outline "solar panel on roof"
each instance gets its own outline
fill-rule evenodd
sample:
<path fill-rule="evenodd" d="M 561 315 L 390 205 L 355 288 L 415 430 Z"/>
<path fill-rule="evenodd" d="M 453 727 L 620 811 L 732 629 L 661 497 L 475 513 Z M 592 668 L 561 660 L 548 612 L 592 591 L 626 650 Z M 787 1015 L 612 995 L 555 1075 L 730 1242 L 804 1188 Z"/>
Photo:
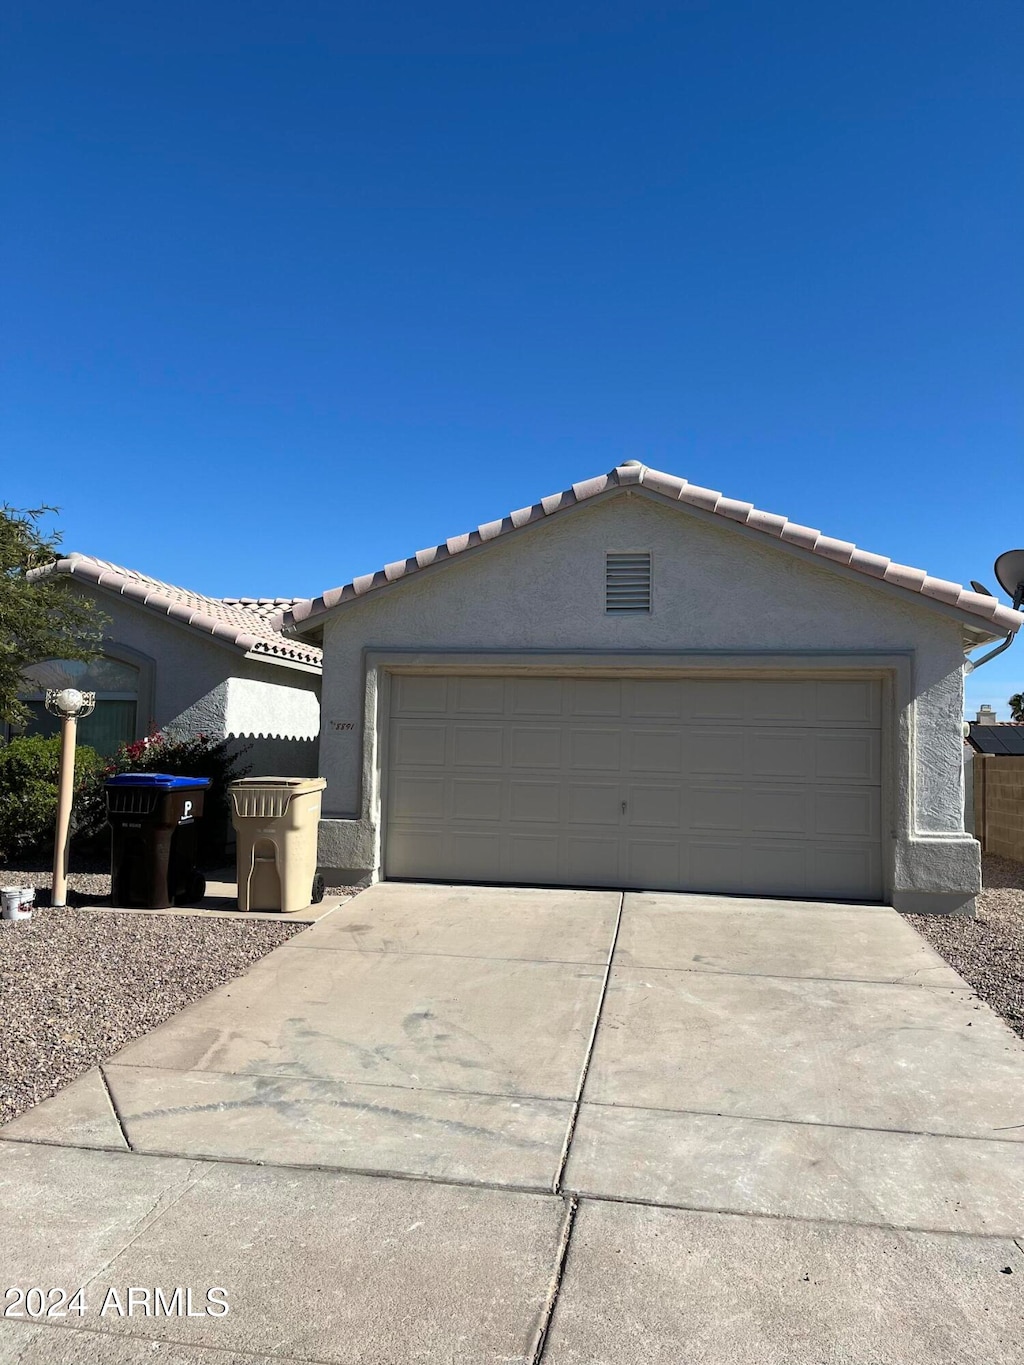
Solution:
<path fill-rule="evenodd" d="M 981 725 L 971 722 L 970 727 L 969 742 L 981 754 L 1024 756 L 1024 725 Z"/>

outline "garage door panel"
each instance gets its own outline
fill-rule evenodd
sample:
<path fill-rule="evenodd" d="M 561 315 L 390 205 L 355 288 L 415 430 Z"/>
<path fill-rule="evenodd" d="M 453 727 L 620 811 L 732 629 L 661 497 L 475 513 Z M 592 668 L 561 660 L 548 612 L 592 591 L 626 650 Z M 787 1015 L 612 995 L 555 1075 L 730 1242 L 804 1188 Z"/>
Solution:
<path fill-rule="evenodd" d="M 622 683 L 618 680 L 605 680 L 601 679 L 583 680 L 569 679 L 568 683 L 569 695 L 569 715 L 581 717 L 598 716 L 619 718 L 622 713 Z"/>
<path fill-rule="evenodd" d="M 881 873 L 879 849 L 875 846 L 852 844 L 826 844 L 814 845 L 810 851 L 809 882 L 814 889 L 813 894 L 828 898 L 842 899 L 857 898 L 863 894 L 860 888 L 866 885 L 878 885 Z"/>
<path fill-rule="evenodd" d="M 880 756 L 877 732 L 851 731 L 843 734 L 820 733 L 816 737 L 814 775 L 816 779 L 848 783 L 870 783 L 876 786 L 880 780 Z"/>
<path fill-rule="evenodd" d="M 880 686 L 865 680 L 427 678 L 396 680 L 388 753 L 385 873 L 390 876 L 687 890 L 742 894 L 877 899 L 881 892 Z"/>
<path fill-rule="evenodd" d="M 629 773 L 668 773 L 679 774 L 683 768 L 683 738 L 678 730 L 654 729 L 638 730 L 632 729 L 627 732 L 625 747 L 625 760 Z"/>
<path fill-rule="evenodd" d="M 562 761 L 561 754 L 562 750 L 563 730 L 554 726 L 535 727 L 512 723 L 509 729 L 509 761 L 511 769 L 560 769 Z"/>
<path fill-rule="evenodd" d="M 788 778 L 804 781 L 811 779 L 814 773 L 814 733 L 804 730 L 786 729 L 772 730 L 753 728 L 746 732 L 747 758 L 746 775 L 755 778 L 778 780 Z"/>
<path fill-rule="evenodd" d="M 632 827 L 640 826 L 652 829 L 670 829 L 676 832 L 677 838 L 684 825 L 684 791 L 677 785 L 650 786 L 631 783 L 628 788 L 626 816 L 628 825 Z"/>
<path fill-rule="evenodd" d="M 624 690 L 623 703 L 625 716 L 643 719 L 670 719 L 678 722 L 684 715 L 684 705 L 682 693 L 682 683 L 677 679 L 651 679 L 647 680 L 627 680 L 622 685 Z"/>
<path fill-rule="evenodd" d="M 877 788 L 865 787 L 854 791 L 839 791 L 822 788 L 815 788 L 813 805 L 814 831 L 817 836 L 854 838 L 876 842 L 880 837 L 881 825 L 880 792 Z"/>
<path fill-rule="evenodd" d="M 395 729 L 395 760 L 400 765 L 437 767 L 444 768 L 446 761 L 446 746 L 448 729 L 443 722 L 429 723 L 399 722 Z"/>
<path fill-rule="evenodd" d="M 445 869 L 440 875 L 452 876 L 451 867 L 459 869 L 458 877 L 468 880 L 485 881 L 495 879 L 495 869 L 500 869 L 499 878 L 503 879 L 506 874 L 502 865 L 502 835 L 498 832 L 475 831 L 455 829 L 451 834 L 451 853 Z"/>
<path fill-rule="evenodd" d="M 805 787 L 794 785 L 790 787 L 758 788 L 747 791 L 744 796 L 744 831 L 757 835 L 772 834 L 801 836 L 808 828 L 813 798 Z"/>
<path fill-rule="evenodd" d="M 681 770 L 681 754 L 682 738 L 679 730 L 656 729 L 632 729 L 627 733 L 626 760 L 629 772 L 633 774 L 658 773 L 680 774 Z"/>
<path fill-rule="evenodd" d="M 444 715 L 448 708 L 448 678 L 441 676 L 398 675 L 393 681 L 393 703 L 396 714 L 414 714 L 426 712 Z"/>
<path fill-rule="evenodd" d="M 561 821 L 561 800 L 562 786 L 559 781 L 543 780 L 530 781 L 513 778 L 510 783 L 510 819 L 514 825 L 523 822 L 546 822 L 557 828 Z"/>
<path fill-rule="evenodd" d="M 684 731 L 682 737 L 682 766 L 684 771 L 697 776 L 708 775 L 743 777 L 746 768 L 744 736 L 735 730 L 721 729 L 693 729 Z"/>
<path fill-rule="evenodd" d="M 611 728 L 574 728 L 569 731 L 569 764 L 572 771 L 609 771 L 618 774 L 621 762 L 622 735 L 620 730 Z"/>
<path fill-rule="evenodd" d="M 736 856 L 742 848 L 740 840 L 716 841 L 700 838 L 692 838 L 687 844 L 688 864 L 687 887 L 698 892 L 711 892 L 718 891 L 724 894 L 742 894 L 748 889 L 740 859 Z"/>
<path fill-rule="evenodd" d="M 438 831 L 428 832 L 421 829 L 402 826 L 396 822 L 389 829 L 388 858 L 388 872 L 390 876 L 402 878 L 441 878 L 448 875 L 449 864 L 445 855 L 443 833 Z"/>
<path fill-rule="evenodd" d="M 680 845 L 678 840 L 648 840 L 628 839 L 626 846 L 627 859 L 626 880 L 630 886 L 646 889 L 653 889 L 679 885 L 682 876 L 680 868 Z"/>
<path fill-rule="evenodd" d="M 569 884 L 617 886 L 621 884 L 618 841 L 608 839 L 607 834 L 596 834 L 591 837 L 568 836 L 566 840 L 566 880 Z"/>
<path fill-rule="evenodd" d="M 815 706 L 815 685 L 814 681 L 796 682 L 789 680 L 765 680 L 754 683 L 744 682 L 744 721 L 761 725 L 777 723 L 787 725 L 807 723 L 813 717 Z"/>
<path fill-rule="evenodd" d="M 817 723 L 832 726 L 860 726 L 879 728 L 881 721 L 881 690 L 877 682 L 865 680 L 847 680 L 825 681 L 819 680 L 813 684 L 815 691 L 815 705 L 814 718 Z"/>
<path fill-rule="evenodd" d="M 451 811 L 456 820 L 501 821 L 503 817 L 503 796 L 506 785 L 498 780 L 469 779 L 456 777 L 452 783 Z"/>
<path fill-rule="evenodd" d="M 525 835 L 516 833 L 509 837 L 509 880 L 516 882 L 557 884 L 566 879 L 562 868 L 561 839 L 553 835 Z"/>
<path fill-rule="evenodd" d="M 622 797 L 618 784 L 587 784 L 569 783 L 568 788 L 568 820 L 570 824 L 600 824 L 610 826 L 617 831 L 621 821 L 622 809 Z"/>
<path fill-rule="evenodd" d="M 738 723 L 744 721 L 747 704 L 747 683 L 743 680 L 708 679 L 704 680 L 687 680 L 681 684 L 685 710 L 684 718 L 693 722 L 724 721 Z"/>
<path fill-rule="evenodd" d="M 505 681 L 506 693 L 510 699 L 511 714 L 515 716 L 561 716 L 563 712 L 563 700 L 565 693 L 564 680 L 555 678 L 512 678 Z"/>
<path fill-rule="evenodd" d="M 739 786 L 714 786 L 704 783 L 691 788 L 689 827 L 699 830 L 719 830 L 729 832 L 742 831 L 744 818 L 744 789 Z"/>
<path fill-rule="evenodd" d="M 457 767 L 484 767 L 503 768 L 505 729 L 502 725 L 488 726 L 474 726 L 456 722 L 453 728 L 452 762 Z"/>
<path fill-rule="evenodd" d="M 785 842 L 781 841 L 758 841 L 751 843 L 745 851 L 746 892 L 750 892 L 763 885 L 765 896 L 790 894 L 802 896 L 810 894 L 808 878 L 808 851 L 805 843 Z"/>
<path fill-rule="evenodd" d="M 498 678 L 476 677 L 460 677 L 454 679 L 454 707 L 457 713 L 462 715 L 485 714 L 503 715 L 505 706 L 505 693 L 504 680 Z"/>
<path fill-rule="evenodd" d="M 392 807 L 394 815 L 399 819 L 429 820 L 440 824 L 444 819 L 446 807 L 446 779 L 442 777 L 422 777 L 409 775 L 396 777 L 393 784 Z"/>

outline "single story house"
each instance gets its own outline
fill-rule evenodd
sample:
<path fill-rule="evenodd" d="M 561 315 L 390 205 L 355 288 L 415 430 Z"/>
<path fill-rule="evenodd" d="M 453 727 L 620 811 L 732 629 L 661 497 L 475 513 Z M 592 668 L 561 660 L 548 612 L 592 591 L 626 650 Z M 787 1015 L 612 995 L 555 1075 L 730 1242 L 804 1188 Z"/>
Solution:
<path fill-rule="evenodd" d="M 96 711 L 80 723 L 80 740 L 110 754 L 120 743 L 140 738 L 157 729 L 183 737 L 205 733 L 218 739 L 229 738 L 249 748 L 245 760 L 254 771 L 294 776 L 317 775 L 322 653 L 314 644 L 284 637 L 273 623 L 292 599 L 211 598 L 93 557 L 76 553 L 31 571 L 28 578 L 65 577 L 70 591 L 90 595 L 107 620 L 100 657 L 88 664 L 63 660 L 43 660 L 26 671 L 25 699 L 32 714 L 30 733 L 51 733 L 58 724 L 42 706 L 46 688 L 72 686 L 97 693 Z"/>
<path fill-rule="evenodd" d="M 969 911 L 980 884 L 979 844 L 964 830 L 962 735 L 964 654 L 1017 630 L 1024 618 L 995 600 L 633 461 L 281 612 L 284 633 L 324 649 L 320 772 L 327 780 L 320 860 L 335 876 L 640 888 L 888 902 L 909 911 Z"/>

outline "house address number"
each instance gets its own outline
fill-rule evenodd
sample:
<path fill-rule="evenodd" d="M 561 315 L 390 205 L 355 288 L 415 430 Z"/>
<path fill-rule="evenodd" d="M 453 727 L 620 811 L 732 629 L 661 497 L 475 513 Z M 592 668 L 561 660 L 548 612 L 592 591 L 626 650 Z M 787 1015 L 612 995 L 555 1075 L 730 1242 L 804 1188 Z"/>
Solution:
<path fill-rule="evenodd" d="M 336 731 L 353 731 L 355 728 L 355 722 L 347 721 L 332 720 L 330 723 L 332 728 Z"/>

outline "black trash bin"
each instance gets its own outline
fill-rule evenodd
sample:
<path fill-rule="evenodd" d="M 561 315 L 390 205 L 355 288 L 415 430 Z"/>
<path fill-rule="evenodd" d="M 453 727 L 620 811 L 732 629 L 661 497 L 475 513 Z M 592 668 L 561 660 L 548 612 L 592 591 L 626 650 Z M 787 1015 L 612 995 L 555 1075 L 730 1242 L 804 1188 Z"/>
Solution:
<path fill-rule="evenodd" d="M 115 775 L 105 783 L 109 823 L 112 827 L 112 905 L 116 907 L 160 909 L 184 902 L 198 902 L 205 894 L 205 878 L 196 870 L 197 826 L 203 814 L 204 795 L 210 779 L 151 773 Z"/>

